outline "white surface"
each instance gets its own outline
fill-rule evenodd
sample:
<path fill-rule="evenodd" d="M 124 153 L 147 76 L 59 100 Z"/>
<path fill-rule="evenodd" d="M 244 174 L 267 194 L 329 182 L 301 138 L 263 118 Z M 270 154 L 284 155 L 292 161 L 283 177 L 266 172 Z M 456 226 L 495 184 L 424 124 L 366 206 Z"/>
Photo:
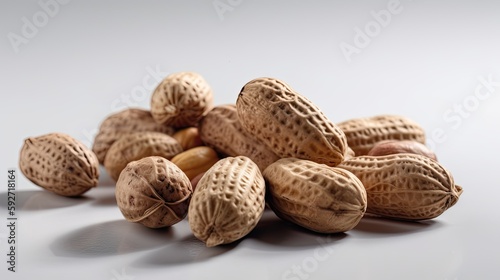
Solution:
<path fill-rule="evenodd" d="M 7 263 L 0 265 L 0 279 L 36 279 L 40 276 L 56 279 L 422 279 L 498 279 L 500 252 L 500 223 L 498 173 L 500 102 L 500 3 L 492 1 L 401 1 L 397 13 L 348 63 L 339 46 L 343 42 L 353 45 L 357 27 L 363 29 L 375 21 L 371 12 L 386 9 L 390 1 L 256 1 L 219 0 L 234 6 L 219 17 L 211 1 L 74 1 L 63 5 L 15 51 L 9 39 L 10 31 L 21 36 L 25 17 L 29 22 L 43 11 L 38 1 L 1 1 L 0 6 L 0 49 L 2 133 L 0 183 L 0 260 L 7 259 L 7 168 L 18 166 L 18 153 L 24 138 L 56 131 L 65 132 L 90 145 L 96 129 L 105 116 L 125 107 L 127 98 L 132 106 L 148 108 L 150 93 L 159 80 L 151 73 L 157 67 L 163 76 L 175 72 L 189 70 L 201 73 L 214 88 L 216 104 L 234 103 L 241 87 L 248 81 L 259 76 L 272 76 L 283 80 L 314 102 L 335 122 L 357 117 L 387 113 L 402 114 L 420 123 L 428 131 L 429 140 L 443 165 L 451 171 L 464 192 L 458 203 L 438 218 L 424 223 L 405 223 L 366 218 L 354 229 L 342 235 L 323 236 L 304 231 L 280 221 L 268 212 L 259 227 L 242 241 L 230 246 L 208 249 L 192 237 L 186 220 L 166 230 L 150 230 L 125 221 L 114 203 L 113 184 L 104 171 L 99 186 L 80 199 L 59 197 L 42 190 L 25 179 L 18 169 L 18 273 L 7 272 Z M 479 99 L 474 95 L 482 77 L 489 77 L 497 83 L 490 91 L 480 91 Z M 460 115 L 457 105 L 467 107 Z"/>

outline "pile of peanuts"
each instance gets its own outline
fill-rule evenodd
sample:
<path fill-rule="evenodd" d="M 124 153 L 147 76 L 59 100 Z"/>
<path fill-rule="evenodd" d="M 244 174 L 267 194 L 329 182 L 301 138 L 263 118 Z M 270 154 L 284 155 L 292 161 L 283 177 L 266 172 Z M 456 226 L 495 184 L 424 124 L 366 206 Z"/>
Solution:
<path fill-rule="evenodd" d="M 79 196 L 99 185 L 100 164 L 116 183 L 115 193 L 117 205 L 126 220 L 152 228 L 170 227 L 186 218 L 194 235 L 210 247 L 233 242 L 242 238 L 254 229 L 266 208 L 270 208 L 280 218 L 315 232 L 328 233 L 344 232 L 354 228 L 366 213 L 383 218 L 411 221 L 434 219 L 456 203 L 463 189 L 454 183 L 451 173 L 439 163 L 436 156 L 425 144 L 425 132 L 419 124 L 405 117 L 396 115 L 382 115 L 352 119 L 337 123 L 331 122 L 318 107 L 283 81 L 267 77 L 257 78 L 246 83 L 239 93 L 234 104 L 214 105 L 212 89 L 202 76 L 193 72 L 178 72 L 165 77 L 152 93 L 150 109 L 129 108 L 109 115 L 102 121 L 92 147 L 87 147 L 67 134 L 56 132 L 26 139 L 21 149 L 19 163 L 22 173 L 36 185 L 61 196 Z"/>

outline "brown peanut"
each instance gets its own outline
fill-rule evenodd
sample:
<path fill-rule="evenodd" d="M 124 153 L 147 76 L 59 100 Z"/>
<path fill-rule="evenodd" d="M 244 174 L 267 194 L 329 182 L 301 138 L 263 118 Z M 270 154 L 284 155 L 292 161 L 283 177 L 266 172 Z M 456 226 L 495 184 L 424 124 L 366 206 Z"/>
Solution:
<path fill-rule="evenodd" d="M 154 91 L 151 98 L 151 110 L 153 117 L 157 122 L 179 128 L 187 127 L 196 125 L 201 117 L 213 107 L 213 94 L 210 86 L 200 74 L 192 72 L 178 72 L 167 76 L 157 87 Z"/>
<path fill-rule="evenodd" d="M 199 131 L 197 127 L 190 127 L 179 130 L 171 136 L 179 142 L 184 151 L 188 150 L 192 148 L 204 145 L 199 134 Z"/>
<path fill-rule="evenodd" d="M 219 159 L 218 155 L 212 148 L 204 146 L 198 146 L 200 147 L 195 147 L 180 153 L 173 157 L 170 161 L 178 166 L 187 176 L 190 180 L 194 179 L 197 175 L 206 171 L 212 167 Z"/>
<path fill-rule="evenodd" d="M 339 167 L 349 170 L 359 178 L 366 189 L 368 201 L 367 213 L 375 214 L 385 217 L 408 220 L 419 220 L 435 218 L 454 205 L 458 200 L 463 190 L 460 186 L 456 185 L 450 172 L 437 162 L 425 156 L 415 154 L 403 153 L 384 156 L 359 156 L 343 162 Z"/>
<path fill-rule="evenodd" d="M 268 204 L 280 218 L 297 224 L 310 230 L 323 233 L 345 232 L 355 227 L 364 215 L 367 205 L 366 192 L 360 180 L 350 172 L 346 170 L 317 163 L 307 160 L 292 158 L 283 158 L 267 167 L 263 173 L 268 189 Z"/>
<path fill-rule="evenodd" d="M 30 181 L 43 188 L 54 193 L 64 196 L 78 196 L 97 186 L 99 177 L 99 163 L 94 153 L 87 147 L 77 140 L 70 136 L 62 133 L 51 133 L 35 137 L 26 138 L 20 152 L 20 156 L 19 165 L 22 172 Z"/>
<path fill-rule="evenodd" d="M 257 165 L 248 158 L 243 156 L 229 157 L 220 160 L 202 176 L 194 192 L 189 207 L 188 218 L 190 227 L 194 235 L 209 247 L 230 243 L 242 238 L 250 232 L 261 218 L 265 205 L 265 182 Z"/>
<path fill-rule="evenodd" d="M 129 162 L 138 160 L 145 157 L 152 156 L 158 156 L 169 159 L 182 152 L 182 149 L 180 145 L 175 139 L 168 135 L 157 132 L 137 132 L 123 135 L 116 141 L 112 145 L 108 151 L 104 163 L 104 167 L 112 179 L 116 181 L 119 177 L 120 173 L 126 166 Z"/>
<path fill-rule="evenodd" d="M 347 147 L 347 141 L 343 131 L 328 119 L 319 108 L 303 96 L 296 92 L 288 84 L 273 78 L 257 78 L 247 83 L 242 89 L 237 99 L 236 105 L 239 118 L 242 125 L 246 130 L 266 145 L 281 158 L 292 157 L 310 160 L 332 166 L 339 164 L 344 158 Z"/>
<path fill-rule="evenodd" d="M 153 118 L 150 111 L 137 108 L 129 108 L 107 116 L 101 124 L 98 132 L 94 139 L 92 149 L 96 155 L 100 163 L 103 164 L 107 152 L 112 144 L 119 138 L 125 134 L 133 132 L 138 132 L 151 131 L 160 132 L 171 135 L 174 133 L 174 129 L 169 126 L 157 123 Z"/>
<path fill-rule="evenodd" d="M 174 164 L 164 158 L 155 156 L 143 158 L 137 161 L 130 162 L 120 175 L 116 185 L 115 193 L 117 204 L 121 212 L 126 219 L 131 222 L 136 222 L 151 228 L 157 228 L 170 226 L 177 223 L 186 217 L 189 203 L 192 193 L 191 183 L 185 174 Z"/>
<path fill-rule="evenodd" d="M 392 154 L 405 153 L 410 153 L 423 155 L 435 160 L 438 160 L 434 152 L 433 152 L 425 145 L 416 141 L 410 140 L 384 140 L 386 141 L 381 141 L 374 144 L 373 148 L 371 148 L 367 155 L 372 156 L 380 156 Z"/>
<path fill-rule="evenodd" d="M 260 141 L 242 127 L 237 115 L 236 106 L 232 104 L 216 106 L 203 117 L 199 124 L 199 131 L 202 141 L 208 146 L 212 147 L 218 152 L 226 156 L 244 156 L 248 157 L 257 164 L 262 172 L 271 163 L 279 159 L 279 157 Z"/>

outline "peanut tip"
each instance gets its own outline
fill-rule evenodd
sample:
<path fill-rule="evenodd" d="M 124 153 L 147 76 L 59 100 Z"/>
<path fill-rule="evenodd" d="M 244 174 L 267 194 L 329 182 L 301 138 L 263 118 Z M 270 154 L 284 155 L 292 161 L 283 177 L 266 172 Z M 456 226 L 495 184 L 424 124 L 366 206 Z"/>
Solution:
<path fill-rule="evenodd" d="M 223 243 L 224 241 L 222 237 L 217 233 L 216 232 L 212 232 L 206 241 L 206 246 L 209 247 L 214 247 Z"/>

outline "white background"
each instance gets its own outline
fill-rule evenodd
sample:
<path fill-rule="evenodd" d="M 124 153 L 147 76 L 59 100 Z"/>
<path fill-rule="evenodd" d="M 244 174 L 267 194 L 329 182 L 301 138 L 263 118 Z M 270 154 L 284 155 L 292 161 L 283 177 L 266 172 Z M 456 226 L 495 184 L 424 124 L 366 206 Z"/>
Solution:
<path fill-rule="evenodd" d="M 496 1 L 401 1 L 392 7 L 391 1 L 254 1 L 247 0 L 191 1 L 66 1 L 43 10 L 45 1 L 2 1 L 0 5 L 1 142 L 0 211 L 0 279 L 36 279 L 41 276 L 53 279 L 439 279 L 498 279 L 500 252 L 499 168 L 500 118 L 500 4 Z M 178 71 L 194 71 L 203 75 L 213 88 L 216 104 L 234 103 L 241 87 L 252 78 L 267 76 L 281 79 L 315 103 L 335 122 L 386 113 L 404 115 L 421 124 L 427 132 L 429 143 L 443 165 L 451 171 L 464 192 L 456 205 L 434 220 L 420 223 L 404 223 L 365 217 L 356 228 L 341 235 L 317 235 L 284 223 L 268 211 L 259 225 L 246 239 L 229 246 L 206 248 L 192 236 L 186 220 L 169 229 L 151 230 L 125 221 L 115 204 L 113 183 L 103 170 L 99 186 L 78 199 L 58 197 L 28 182 L 18 170 L 17 202 L 17 273 L 7 272 L 7 168 L 18 167 L 18 154 L 24 138 L 57 131 L 67 133 L 90 146 L 100 121 L 108 115 L 128 106 L 149 108 L 150 93 L 162 77 Z M 345 55 L 340 47 L 348 44 L 357 52 Z M 380 25 L 375 17 L 393 11 Z M 491 80 L 488 89 L 480 79 Z"/>

